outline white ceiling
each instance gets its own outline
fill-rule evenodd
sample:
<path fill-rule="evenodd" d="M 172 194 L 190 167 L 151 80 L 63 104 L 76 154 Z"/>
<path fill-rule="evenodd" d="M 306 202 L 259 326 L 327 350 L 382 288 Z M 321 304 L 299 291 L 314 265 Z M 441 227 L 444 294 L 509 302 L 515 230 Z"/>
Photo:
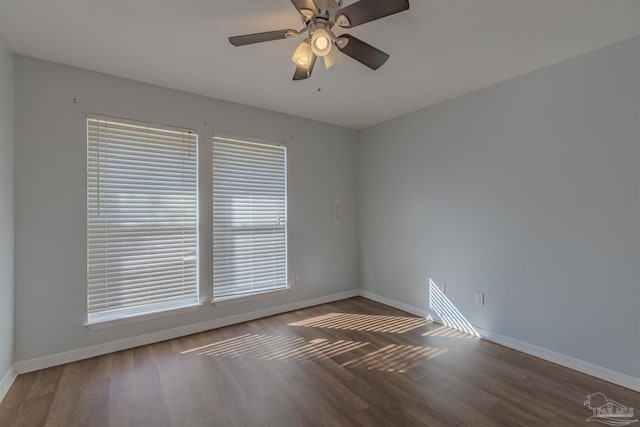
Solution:
<path fill-rule="evenodd" d="M 295 68 L 290 58 L 300 40 L 283 40 L 235 48 L 226 41 L 228 36 L 301 26 L 298 13 L 288 0 L 137 0 L 2 0 L 0 27 L 11 49 L 17 53 L 207 96 L 358 129 L 419 109 L 640 34 L 640 0 L 411 0 L 408 11 L 347 31 L 390 54 L 390 60 L 376 72 L 346 57 L 342 64 L 327 71 L 319 62 L 311 79 L 297 82 L 291 80 Z"/>

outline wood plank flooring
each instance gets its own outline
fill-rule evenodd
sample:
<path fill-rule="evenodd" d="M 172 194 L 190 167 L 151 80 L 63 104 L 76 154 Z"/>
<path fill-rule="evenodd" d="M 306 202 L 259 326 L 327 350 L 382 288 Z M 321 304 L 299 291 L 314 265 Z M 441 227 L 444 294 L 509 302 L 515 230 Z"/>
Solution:
<path fill-rule="evenodd" d="M 586 421 L 592 412 L 582 404 L 589 393 L 600 392 L 640 413 L 640 393 L 635 392 L 424 320 L 395 309 L 358 297 L 98 357 L 19 376 L 0 406 L 0 426 L 155 426 L 387 426 L 568 426 L 595 425 Z"/>

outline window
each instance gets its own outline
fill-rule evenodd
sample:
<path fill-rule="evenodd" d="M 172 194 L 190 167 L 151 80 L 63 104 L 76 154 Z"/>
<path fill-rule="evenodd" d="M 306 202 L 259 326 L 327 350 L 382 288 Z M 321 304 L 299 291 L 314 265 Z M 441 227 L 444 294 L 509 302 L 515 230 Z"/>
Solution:
<path fill-rule="evenodd" d="M 213 262 L 214 302 L 288 288 L 287 279 L 287 212 L 286 147 L 282 145 L 248 140 L 241 140 L 214 135 L 212 148 L 213 172 Z"/>
<path fill-rule="evenodd" d="M 88 324 L 196 305 L 198 300 L 197 255 L 197 139 L 195 132 L 180 129 L 91 115 L 87 120 L 88 136 Z"/>

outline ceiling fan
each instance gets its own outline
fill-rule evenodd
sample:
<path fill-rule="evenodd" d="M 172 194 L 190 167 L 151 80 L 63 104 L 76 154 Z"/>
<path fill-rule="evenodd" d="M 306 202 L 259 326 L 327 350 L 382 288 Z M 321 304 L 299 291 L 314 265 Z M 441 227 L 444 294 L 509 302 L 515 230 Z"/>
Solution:
<path fill-rule="evenodd" d="M 292 60 L 297 66 L 292 80 L 302 80 L 310 77 L 318 57 L 322 57 L 327 69 L 342 61 L 341 52 L 374 70 L 383 65 L 388 59 L 389 55 L 349 34 L 336 35 L 332 30 L 334 26 L 345 28 L 350 28 L 410 9 L 408 0 L 360 0 L 352 4 L 342 7 L 342 0 L 290 0 L 301 15 L 304 26 L 301 30 L 287 29 L 229 37 L 229 42 L 235 46 L 240 46 L 275 40 L 291 38 L 304 35 L 305 39 L 298 47 L 293 55 Z"/>

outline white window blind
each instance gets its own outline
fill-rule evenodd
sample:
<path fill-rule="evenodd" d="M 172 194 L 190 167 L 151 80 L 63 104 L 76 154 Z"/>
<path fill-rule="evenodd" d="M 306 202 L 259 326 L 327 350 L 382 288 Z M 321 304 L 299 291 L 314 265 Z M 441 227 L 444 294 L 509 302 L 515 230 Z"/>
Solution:
<path fill-rule="evenodd" d="M 218 136 L 214 136 L 212 150 L 213 172 L 213 257 L 214 301 L 223 300 L 287 288 L 287 207 L 286 147 L 282 145 Z"/>
<path fill-rule="evenodd" d="M 197 256 L 197 139 L 195 132 L 180 129 L 91 115 L 87 119 L 88 131 L 88 324 L 125 317 L 177 308 L 198 303 Z"/>

